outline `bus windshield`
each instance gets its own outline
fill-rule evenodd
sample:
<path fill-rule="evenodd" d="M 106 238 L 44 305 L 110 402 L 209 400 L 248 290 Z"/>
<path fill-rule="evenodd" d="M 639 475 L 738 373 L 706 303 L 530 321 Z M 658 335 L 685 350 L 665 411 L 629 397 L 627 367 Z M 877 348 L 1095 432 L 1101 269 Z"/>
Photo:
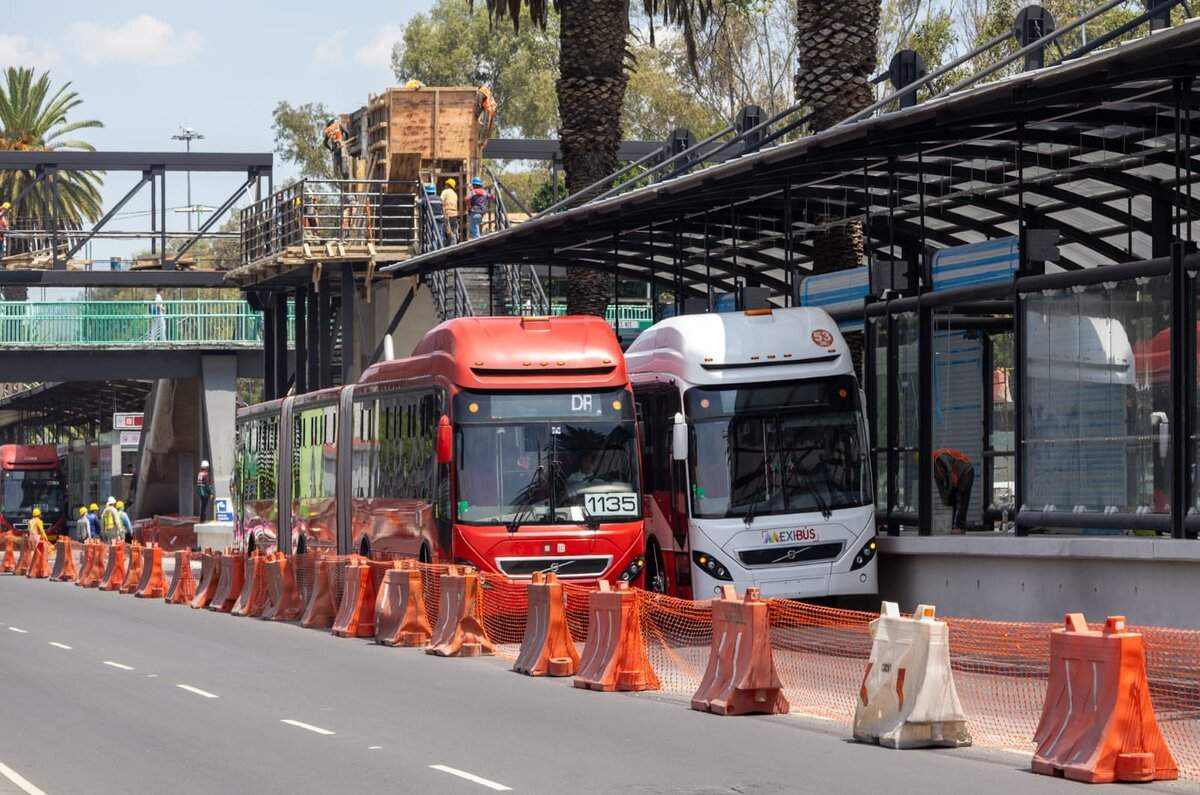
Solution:
<path fill-rule="evenodd" d="M 594 393 L 489 394 L 464 392 L 455 397 L 456 456 L 458 491 L 458 521 L 469 524 L 543 524 L 633 520 L 641 516 L 635 427 L 629 395 L 624 389 Z"/>
<path fill-rule="evenodd" d="M 693 388 L 684 395 L 693 436 L 689 451 L 693 515 L 699 518 L 741 518 L 788 513 L 820 513 L 827 517 L 832 510 L 871 504 L 870 479 L 863 444 L 865 436 L 855 380 L 846 377 L 718 389 Z"/>
<path fill-rule="evenodd" d="M 3 472 L 3 515 L 10 520 L 28 520 L 34 507 L 40 508 L 47 526 L 58 518 L 62 509 L 64 494 L 59 472 L 52 470 L 41 471 L 21 470 Z"/>

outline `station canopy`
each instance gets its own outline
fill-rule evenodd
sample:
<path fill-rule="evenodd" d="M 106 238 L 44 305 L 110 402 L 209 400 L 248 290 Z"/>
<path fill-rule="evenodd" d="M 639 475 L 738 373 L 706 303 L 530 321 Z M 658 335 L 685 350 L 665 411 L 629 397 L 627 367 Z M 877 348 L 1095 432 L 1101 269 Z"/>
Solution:
<path fill-rule="evenodd" d="M 786 296 L 792 287 L 788 273 L 803 275 L 811 267 L 814 239 L 831 225 L 864 223 L 873 260 L 900 259 L 904 247 L 946 247 L 1017 234 L 1020 205 L 1030 227 L 1056 228 L 1061 235 L 1057 267 L 1068 271 L 1152 257 L 1154 203 L 1164 206 L 1181 236 L 1191 240 L 1196 153 L 1190 125 L 1200 96 L 1190 88 L 1200 66 L 1200 20 L 1191 20 L 1134 41 L 835 127 L 620 194 L 535 218 L 512 228 L 416 257 L 386 269 L 399 277 L 457 267 L 514 264 L 595 268 L 673 287 L 684 296 L 757 285 Z"/>

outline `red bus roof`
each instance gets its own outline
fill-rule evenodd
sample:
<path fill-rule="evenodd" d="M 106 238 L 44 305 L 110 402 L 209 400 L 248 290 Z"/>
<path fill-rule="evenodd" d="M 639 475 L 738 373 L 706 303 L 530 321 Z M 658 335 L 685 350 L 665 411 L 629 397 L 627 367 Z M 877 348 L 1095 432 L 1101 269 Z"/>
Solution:
<path fill-rule="evenodd" d="M 7 470 L 33 469 L 40 470 L 54 469 L 58 467 L 58 458 L 56 446 L 50 445 L 29 445 L 7 444 L 0 446 L 0 468 Z"/>
<path fill-rule="evenodd" d="M 572 388 L 620 388 L 628 383 L 623 355 L 615 335 L 602 318 L 590 316 L 567 316 L 563 317 L 473 317 L 448 320 L 429 331 L 417 345 L 411 357 L 376 364 L 365 372 L 359 382 L 365 384 L 423 377 L 440 376 L 463 388 L 490 390 L 518 390 Z"/>

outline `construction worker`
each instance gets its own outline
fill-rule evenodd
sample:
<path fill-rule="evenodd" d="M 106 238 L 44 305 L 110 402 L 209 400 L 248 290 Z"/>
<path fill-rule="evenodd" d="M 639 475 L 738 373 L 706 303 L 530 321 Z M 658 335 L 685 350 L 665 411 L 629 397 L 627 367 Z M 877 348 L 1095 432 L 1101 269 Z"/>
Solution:
<path fill-rule="evenodd" d="M 78 510 L 78 517 L 76 521 L 76 540 L 83 542 L 87 541 L 91 535 L 87 509 L 85 506 L 80 506 Z"/>
<path fill-rule="evenodd" d="M 347 132 L 344 126 L 337 117 L 331 116 L 325 119 L 325 127 L 323 137 L 323 143 L 325 147 L 331 154 L 334 164 L 335 172 L 340 180 L 349 180 L 350 157 L 346 145 Z"/>
<path fill-rule="evenodd" d="M 430 215 L 431 222 L 426 228 L 436 228 L 441 238 L 437 247 L 445 245 L 446 235 L 446 219 L 444 214 L 442 201 L 436 191 L 436 186 L 432 183 L 427 183 L 425 187 L 425 202 L 424 211 Z"/>
<path fill-rule="evenodd" d="M 0 206 L 0 259 L 6 255 L 6 237 L 5 233 L 10 227 L 10 223 L 8 214 L 11 209 L 11 204 L 5 200 Z"/>
<path fill-rule="evenodd" d="M 483 216 L 487 210 L 489 201 L 489 194 L 483 186 L 483 180 L 479 177 L 473 177 L 472 182 L 472 189 L 466 196 L 466 207 L 468 215 L 469 239 L 478 239 L 481 235 Z"/>
<path fill-rule="evenodd" d="M 952 509 L 952 528 L 954 532 L 964 532 L 967 528 L 967 516 L 974 479 L 974 469 L 970 458 L 964 453 L 951 447 L 944 447 L 933 451 L 933 475 L 943 504 Z"/>
<path fill-rule="evenodd" d="M 455 190 L 457 181 L 453 178 L 446 178 L 445 187 L 441 194 L 441 199 L 445 216 L 444 233 L 446 245 L 452 245 L 456 243 L 459 229 L 459 205 L 458 196 Z"/>
<path fill-rule="evenodd" d="M 118 500 L 115 505 L 117 512 L 121 530 L 126 543 L 132 543 L 133 537 L 133 528 L 131 519 L 125 509 L 124 501 Z"/>
<path fill-rule="evenodd" d="M 99 509 L 98 505 L 94 502 L 89 505 L 87 517 L 89 525 L 89 538 L 99 539 L 102 537 L 101 530 L 101 525 Z"/>
<path fill-rule="evenodd" d="M 101 532 L 102 538 L 106 541 L 115 540 L 120 532 L 120 518 L 116 508 L 116 499 L 111 495 L 107 500 L 103 511 L 101 514 Z"/>
<path fill-rule="evenodd" d="M 41 509 L 35 506 L 32 510 L 32 514 L 27 526 L 27 531 L 34 540 L 50 541 L 45 531 L 43 522 L 41 518 Z"/>
<path fill-rule="evenodd" d="M 200 509 L 199 516 L 200 522 L 207 522 L 207 517 L 208 505 L 213 493 L 211 475 L 209 468 L 209 462 L 206 460 L 202 460 L 195 484 L 196 495 L 200 503 Z"/>

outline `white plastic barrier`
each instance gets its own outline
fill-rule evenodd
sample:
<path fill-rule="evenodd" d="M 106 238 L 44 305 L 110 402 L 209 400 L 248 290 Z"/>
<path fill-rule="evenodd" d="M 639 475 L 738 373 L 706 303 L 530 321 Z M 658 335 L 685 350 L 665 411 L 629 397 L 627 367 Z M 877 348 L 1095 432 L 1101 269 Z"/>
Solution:
<path fill-rule="evenodd" d="M 883 602 L 880 616 L 871 623 L 872 649 L 855 710 L 853 732 L 855 739 L 895 748 L 911 748 L 931 746 L 958 747 L 972 744 L 965 724 L 966 718 L 956 692 L 950 665 L 947 623 L 934 619 L 935 607 L 920 604 L 913 618 L 903 618 L 895 602 Z"/>

